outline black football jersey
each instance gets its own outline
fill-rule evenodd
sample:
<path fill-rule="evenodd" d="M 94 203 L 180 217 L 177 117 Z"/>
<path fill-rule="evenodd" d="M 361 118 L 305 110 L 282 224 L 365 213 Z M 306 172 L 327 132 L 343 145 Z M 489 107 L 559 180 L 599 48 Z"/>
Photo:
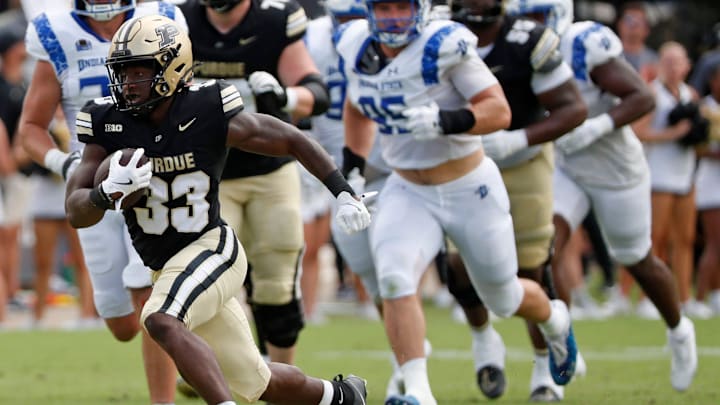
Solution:
<path fill-rule="evenodd" d="M 92 100 L 83 107 L 76 120 L 79 141 L 101 145 L 109 154 L 124 148 L 143 148 L 152 165 L 153 174 L 148 195 L 132 208 L 123 211 L 134 246 L 147 266 L 155 270 L 161 269 L 168 259 L 209 230 L 223 223 L 219 211 L 218 187 L 227 154 L 226 142 L 229 119 L 243 109 L 242 99 L 235 87 L 221 81 L 213 80 L 187 87 L 175 96 L 166 121 L 157 127 L 140 117 L 116 110 L 110 97 Z"/>
<path fill-rule="evenodd" d="M 287 46 L 302 39 L 306 30 L 307 18 L 303 9 L 296 0 L 247 0 L 252 2 L 247 14 L 241 23 L 226 33 L 220 33 L 208 21 L 205 9 L 197 0 L 191 0 L 180 6 L 187 21 L 192 42 L 194 59 L 198 64 L 194 70 L 196 77 L 207 78 L 245 79 L 254 71 L 265 71 L 278 78 L 277 67 L 281 53 Z M 287 157 L 271 157 L 231 149 L 222 179 L 230 179 L 264 174 L 274 171 L 292 159 Z M 289 121 L 290 117 L 286 115 L 279 118 Z"/>
<path fill-rule="evenodd" d="M 512 120 L 509 130 L 523 128 L 543 118 L 545 110 L 540 104 L 531 86 L 533 72 L 550 72 L 562 63 L 562 56 L 558 50 L 559 40 L 556 34 L 550 29 L 530 20 L 510 16 L 506 17 L 492 49 L 484 59 L 487 65 L 497 78 L 503 89 L 512 111 Z"/>

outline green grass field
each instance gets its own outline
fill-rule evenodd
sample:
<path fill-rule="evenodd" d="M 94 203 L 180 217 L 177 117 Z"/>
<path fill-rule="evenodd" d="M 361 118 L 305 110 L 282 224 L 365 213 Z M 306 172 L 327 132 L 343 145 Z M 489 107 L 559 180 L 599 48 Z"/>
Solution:
<path fill-rule="evenodd" d="M 116 343 L 106 331 L 88 332 L 0 332 L 0 404 L 42 405 L 99 404 L 148 404 L 147 393 L 141 363 L 138 339 L 128 344 Z M 720 320 L 695 321 L 699 351 L 699 370 L 693 385 L 687 393 L 676 393 L 669 385 L 670 354 L 665 347 L 665 331 L 660 321 L 643 321 L 632 317 L 611 320 L 575 322 L 575 329 L 579 345 L 588 364 L 588 376 L 571 384 L 566 390 L 566 404 L 720 404 Z M 331 379 L 337 373 L 354 373 L 368 379 L 370 405 L 382 404 L 386 381 L 390 373 L 389 353 L 381 324 L 369 321 L 339 317 L 324 325 L 309 327 L 302 333 L 297 364 L 309 374 Z M 488 402 L 475 386 L 468 329 L 451 321 L 448 311 L 428 307 L 428 334 L 434 349 L 429 364 L 431 383 L 439 404 L 474 404 Z M 509 384 L 507 393 L 496 402 L 507 404 L 527 404 L 529 377 L 531 369 L 531 353 L 523 323 L 515 319 L 498 322 L 494 325 L 504 337 L 508 349 L 507 372 Z M 178 398 L 177 404 L 201 404 L 201 401 Z"/>

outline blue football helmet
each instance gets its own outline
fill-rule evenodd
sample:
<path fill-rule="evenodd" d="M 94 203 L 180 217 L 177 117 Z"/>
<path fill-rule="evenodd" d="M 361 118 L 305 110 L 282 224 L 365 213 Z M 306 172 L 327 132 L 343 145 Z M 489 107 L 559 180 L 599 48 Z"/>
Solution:
<path fill-rule="evenodd" d="M 520 16 L 531 14 L 543 14 L 545 18 L 544 24 L 554 30 L 558 35 L 562 35 L 571 25 L 574 17 L 573 0 L 506 0 L 505 5 L 505 10 L 509 15 Z"/>
<path fill-rule="evenodd" d="M 337 26 L 346 20 L 358 18 L 365 18 L 367 15 L 367 10 L 363 0 L 325 0 L 324 5 L 328 14 L 332 19 L 334 25 Z"/>
<path fill-rule="evenodd" d="M 429 20 L 430 10 L 430 0 L 365 0 L 368 12 L 368 19 L 373 38 L 379 42 L 389 47 L 394 48 L 404 46 L 419 36 Z M 381 19 L 376 18 L 374 10 L 374 5 L 381 3 L 402 2 L 409 1 L 413 6 L 413 13 L 408 19 L 397 19 L 393 18 Z"/>
<path fill-rule="evenodd" d="M 98 21 L 107 21 L 119 14 L 133 10 L 136 6 L 136 0 L 73 0 L 73 8 L 76 14 L 88 17 Z"/>

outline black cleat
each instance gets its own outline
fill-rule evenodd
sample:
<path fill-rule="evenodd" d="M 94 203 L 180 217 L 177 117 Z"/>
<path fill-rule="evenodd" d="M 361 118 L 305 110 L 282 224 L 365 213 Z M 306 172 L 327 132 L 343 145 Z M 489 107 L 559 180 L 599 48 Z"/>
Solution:
<path fill-rule="evenodd" d="M 547 386 L 541 386 L 532 391 L 529 400 L 531 402 L 559 402 L 562 400 L 555 391 L 551 388 Z"/>
<path fill-rule="evenodd" d="M 339 404 L 356 405 L 367 405 L 366 399 L 367 395 L 366 380 L 357 376 L 350 374 L 345 378 L 340 374 L 333 379 L 333 381 L 338 384 L 336 386 L 340 388 L 339 393 L 340 397 L 338 401 Z M 351 401 L 346 403 L 345 399 L 346 394 Z"/>
<path fill-rule="evenodd" d="M 492 365 L 487 365 L 478 370 L 476 374 L 478 387 L 485 396 L 490 399 L 496 399 L 504 394 L 506 387 L 506 382 L 504 370 Z"/>

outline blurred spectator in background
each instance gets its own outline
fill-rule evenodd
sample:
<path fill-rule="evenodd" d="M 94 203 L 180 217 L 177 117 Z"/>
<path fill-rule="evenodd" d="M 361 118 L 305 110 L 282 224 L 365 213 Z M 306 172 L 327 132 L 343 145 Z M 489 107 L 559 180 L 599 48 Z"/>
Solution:
<path fill-rule="evenodd" d="M 630 63 L 646 82 L 651 82 L 657 76 L 657 65 L 658 57 L 657 53 L 646 45 L 647 38 L 650 34 L 651 27 L 647 17 L 646 7 L 643 2 L 629 2 L 622 6 L 617 23 L 617 30 L 623 46 L 623 56 Z"/>
<path fill-rule="evenodd" d="M 678 42 L 670 41 L 661 46 L 660 51 L 657 79 L 650 83 L 656 98 L 656 110 L 637 122 L 634 128 L 639 139 L 643 141 L 651 173 L 652 201 L 652 235 L 653 247 L 658 257 L 669 263 L 676 279 L 682 309 L 688 316 L 703 317 L 707 309 L 701 309 L 690 300 L 693 269 L 693 257 L 697 215 L 694 194 L 694 176 L 696 164 L 695 148 L 686 144 L 684 138 L 693 130 L 693 114 L 677 114 L 682 110 L 697 110 L 697 94 L 685 81 L 691 66 L 685 47 Z M 646 309 L 639 306 L 638 311 Z"/>
<path fill-rule="evenodd" d="M 77 288 L 80 311 L 79 319 L 73 324 L 67 326 L 73 329 L 82 329 L 102 327 L 103 323 L 97 316 L 93 300 L 93 292 L 77 233 L 70 225 L 66 218 L 64 202 L 65 196 L 65 183 L 61 177 L 35 164 L 31 178 L 36 198 L 32 198 L 31 209 L 35 236 L 34 255 L 35 272 L 34 281 L 35 299 L 30 327 L 43 329 L 48 325 L 44 316 L 51 297 L 51 278 L 56 270 L 56 256 L 58 243 L 62 234 L 66 239 L 72 264 L 75 271 L 74 278 Z M 67 151 L 71 135 L 61 110 L 58 106 L 56 116 L 49 129 L 53 137 L 62 150 Z"/>
<path fill-rule="evenodd" d="M 696 65 L 692 75 L 690 78 L 689 83 L 700 95 L 706 95 L 711 92 L 710 85 L 710 77 L 716 66 L 720 64 L 720 22 L 717 22 L 712 28 L 710 36 L 710 49 L 701 56 Z"/>
<path fill-rule="evenodd" d="M 27 213 L 31 191 L 31 186 L 27 176 L 26 168 L 17 163 L 21 159 L 22 148 L 16 147 L 16 131 L 25 92 L 25 84 L 23 78 L 23 65 L 27 55 L 24 44 L 25 21 L 21 12 L 8 12 L 3 14 L 0 26 L 0 118 L 6 129 L 9 146 L 13 152 L 14 165 L 13 172 L 3 176 L 0 180 L 4 202 L 5 217 L 0 219 L 0 270 L 7 286 L 6 296 L 14 306 L 21 306 L 20 302 L 15 297 L 20 288 L 20 233 L 22 221 Z"/>
<path fill-rule="evenodd" d="M 720 316 L 720 190 L 718 186 L 720 182 L 720 61 L 709 73 L 708 80 L 711 93 L 703 99 L 701 110 L 703 114 L 709 121 L 709 142 L 699 149 L 698 154 L 700 158 L 696 182 L 697 193 L 696 198 L 697 207 L 700 213 L 704 239 L 704 247 L 699 263 L 696 297 L 697 302 L 704 303 L 709 293 L 709 303 L 711 309 L 716 316 Z"/>

